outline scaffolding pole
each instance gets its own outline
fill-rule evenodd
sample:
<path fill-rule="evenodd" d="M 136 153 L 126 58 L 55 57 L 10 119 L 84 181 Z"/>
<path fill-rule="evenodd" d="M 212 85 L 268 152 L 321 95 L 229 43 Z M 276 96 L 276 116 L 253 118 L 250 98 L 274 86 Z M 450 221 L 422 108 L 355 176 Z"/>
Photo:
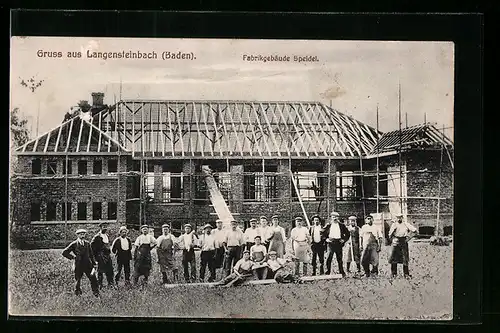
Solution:
<path fill-rule="evenodd" d="M 401 119 L 401 85 L 399 82 L 398 89 L 398 114 L 399 136 L 399 153 L 398 151 L 399 159 L 399 184 L 400 190 L 399 194 L 400 196 L 400 213 L 404 215 L 403 206 L 403 195 L 402 191 L 403 189 L 402 168 L 402 151 L 401 153 L 402 145 L 402 140 Z"/>
<path fill-rule="evenodd" d="M 376 153 L 376 203 L 376 212 L 379 213 L 379 193 L 380 189 L 379 184 L 380 181 L 379 176 L 379 108 L 377 103 L 376 116 L 376 123 L 377 139 L 376 148 L 377 146 Z"/>
<path fill-rule="evenodd" d="M 441 174 L 442 166 L 443 154 L 444 140 L 441 146 L 440 157 L 439 173 L 438 184 L 438 188 L 437 211 L 436 222 L 435 235 L 438 236 L 440 235 L 439 229 L 440 221 L 440 202 L 441 188 L 441 184 L 442 172 Z M 444 127 L 443 129 L 443 139 L 444 137 Z"/>

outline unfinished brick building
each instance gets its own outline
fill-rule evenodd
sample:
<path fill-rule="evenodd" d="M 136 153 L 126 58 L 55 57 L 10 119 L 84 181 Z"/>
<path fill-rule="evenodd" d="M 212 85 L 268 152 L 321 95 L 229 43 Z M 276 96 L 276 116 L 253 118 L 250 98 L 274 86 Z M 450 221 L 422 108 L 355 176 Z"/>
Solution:
<path fill-rule="evenodd" d="M 214 221 L 220 213 L 218 194 L 236 220 L 246 222 L 251 218 L 278 213 L 284 226 L 289 228 L 294 216 L 318 214 L 325 217 L 329 211 L 335 210 L 345 217 L 356 214 L 361 224 L 365 214 L 380 212 L 383 219 L 390 219 L 392 213 L 402 211 L 407 219 L 418 226 L 422 234 L 432 234 L 436 225 L 441 232 L 450 233 L 453 219 L 453 143 L 429 123 L 391 132 L 385 134 L 323 104 L 316 102 L 123 100 L 111 106 L 103 105 L 103 94 L 94 92 L 92 110 L 73 117 L 67 117 L 61 125 L 20 147 L 14 152 L 17 162 L 12 184 L 11 199 L 12 236 L 21 247 L 36 247 L 61 246 L 74 236 L 74 230 L 82 226 L 95 231 L 100 221 L 110 221 L 113 230 L 124 224 L 136 229 L 144 223 L 158 228 L 168 222 L 178 231 L 185 222 L 200 225 Z M 210 188 L 207 176 L 215 180 L 216 188 Z M 211 173 L 204 172 L 202 166 L 209 166 Z"/>

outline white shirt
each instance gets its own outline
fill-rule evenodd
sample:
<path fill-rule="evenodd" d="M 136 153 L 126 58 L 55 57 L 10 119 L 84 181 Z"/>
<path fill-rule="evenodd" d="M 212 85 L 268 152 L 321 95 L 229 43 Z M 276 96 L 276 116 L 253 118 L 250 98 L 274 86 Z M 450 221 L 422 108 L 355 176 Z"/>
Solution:
<path fill-rule="evenodd" d="M 235 272 L 242 273 L 241 270 L 246 271 L 248 271 L 252 269 L 253 263 L 250 259 L 248 260 L 246 260 L 242 258 L 235 264 L 234 268 L 233 268 Z"/>
<path fill-rule="evenodd" d="M 276 258 L 278 259 L 274 260 L 269 259 L 267 262 L 268 266 L 270 267 L 273 272 L 284 266 L 286 264 L 286 260 L 281 258 Z"/>
<path fill-rule="evenodd" d="M 374 225 L 364 224 L 366 225 L 363 225 L 360 231 L 360 233 L 363 243 L 363 247 L 367 245 L 372 235 L 378 241 L 379 238 L 383 238 L 382 232 L 378 226 Z"/>
<path fill-rule="evenodd" d="M 321 225 L 316 226 L 316 225 L 312 227 L 313 229 L 313 233 L 312 231 L 313 237 L 313 242 L 318 243 L 321 241 L 321 232 L 322 228 Z"/>
<path fill-rule="evenodd" d="M 300 228 L 298 227 L 293 228 L 291 232 L 291 236 L 292 240 L 299 242 L 302 242 L 307 241 L 308 237 L 308 231 L 307 227 L 305 227 L 301 226 Z"/>
<path fill-rule="evenodd" d="M 226 244 L 226 246 L 239 246 L 243 245 L 244 241 L 243 238 L 243 234 L 240 229 L 233 230 L 231 229 L 226 232 L 224 241 Z"/>
<path fill-rule="evenodd" d="M 397 237 L 406 237 L 408 236 L 410 232 L 416 232 L 417 230 L 414 226 L 406 222 L 394 222 L 391 226 L 390 228 L 389 235 L 392 236 L 394 231 L 394 236 Z"/>
<path fill-rule="evenodd" d="M 329 238 L 336 239 L 341 239 L 341 233 L 339 223 L 331 223 L 330 228 L 329 234 Z"/>
<path fill-rule="evenodd" d="M 260 234 L 260 230 L 257 228 L 251 228 L 251 227 L 246 229 L 244 234 L 245 238 L 245 242 L 249 242 L 254 243 L 255 241 L 255 237 L 257 236 L 261 236 Z"/>
<path fill-rule="evenodd" d="M 138 236 L 134 244 L 135 246 L 139 246 L 143 244 L 157 245 L 156 244 L 156 240 L 152 235 L 148 234 L 146 235 L 142 234 Z"/>
<path fill-rule="evenodd" d="M 200 240 L 201 244 L 201 250 L 204 251 L 208 251 L 215 250 L 216 246 L 215 241 L 216 243 L 215 236 L 212 234 L 208 235 L 204 233 Z"/>
<path fill-rule="evenodd" d="M 212 235 L 214 235 L 215 243 L 216 248 L 219 248 L 223 246 L 223 242 L 225 242 L 226 230 L 224 229 L 215 229 L 212 231 Z"/>
<path fill-rule="evenodd" d="M 129 250 L 129 243 L 126 237 L 120 237 L 121 246 L 122 250 L 126 251 Z"/>
<path fill-rule="evenodd" d="M 185 233 L 179 236 L 179 242 L 182 242 L 184 247 L 182 248 L 188 250 L 197 243 L 194 237 L 194 231 L 193 231 L 188 234 Z"/>
<path fill-rule="evenodd" d="M 103 243 L 107 244 L 108 242 L 109 244 L 109 239 L 107 234 L 100 233 L 100 237 L 102 238 Z"/>
<path fill-rule="evenodd" d="M 263 245 L 261 244 L 257 245 L 258 244 L 254 245 L 250 248 L 250 256 L 253 260 L 254 259 L 254 255 L 253 257 L 254 252 L 262 252 L 263 257 L 265 257 L 267 253 L 266 247 Z"/>

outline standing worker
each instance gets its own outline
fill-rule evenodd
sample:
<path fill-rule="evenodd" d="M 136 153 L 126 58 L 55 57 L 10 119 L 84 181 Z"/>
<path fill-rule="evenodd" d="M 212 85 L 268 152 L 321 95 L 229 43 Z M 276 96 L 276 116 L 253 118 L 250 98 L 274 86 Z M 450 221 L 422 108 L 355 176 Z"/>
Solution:
<path fill-rule="evenodd" d="M 357 267 L 357 272 L 359 273 L 361 272 L 360 257 L 360 229 L 357 224 L 357 220 L 356 216 L 350 216 L 348 219 L 348 225 L 347 227 L 350 233 L 350 238 L 347 244 L 348 247 L 346 265 L 346 269 L 349 274 L 350 270 L 351 262 L 355 262 Z"/>
<path fill-rule="evenodd" d="M 391 241 L 391 252 L 389 260 L 391 267 L 392 278 L 397 276 L 397 265 L 402 263 L 404 276 L 406 278 L 410 278 L 411 276 L 409 272 L 409 254 L 408 241 L 417 233 L 417 229 L 414 226 L 407 222 L 403 222 L 403 214 L 396 214 L 396 221 L 391 225 L 388 236 Z"/>
<path fill-rule="evenodd" d="M 177 283 L 178 281 L 178 270 L 175 264 L 174 259 L 174 253 L 177 241 L 176 237 L 170 232 L 170 224 L 162 224 L 162 235 L 157 238 L 157 252 L 159 268 L 162 275 L 162 284 L 168 284 L 172 282 Z M 170 270 L 172 273 L 172 281 L 168 277 L 168 273 Z"/>
<path fill-rule="evenodd" d="M 107 283 L 109 287 L 114 287 L 114 282 L 113 267 L 111 257 L 111 249 L 109 239 L 107 232 L 107 224 L 103 222 L 99 224 L 100 231 L 94 236 L 91 242 L 91 246 L 96 260 L 98 264 L 98 285 L 102 290 L 103 284 L 103 280 L 105 274 L 106 276 Z"/>
<path fill-rule="evenodd" d="M 361 258 L 361 264 L 364 270 L 366 277 L 369 277 L 371 273 L 376 275 L 378 274 L 379 256 L 379 252 L 381 251 L 381 247 L 383 238 L 382 232 L 378 226 L 373 225 L 373 217 L 369 214 L 365 219 L 365 223 L 362 227 L 360 231 L 361 237 L 361 247 L 362 251 Z M 370 272 L 370 265 L 372 265 L 372 269 Z"/>
<path fill-rule="evenodd" d="M 143 283 L 146 284 L 148 280 L 152 266 L 151 251 L 156 245 L 156 240 L 153 235 L 149 234 L 149 227 L 146 225 L 142 225 L 140 230 L 142 234 L 138 236 L 134 244 L 134 250 L 133 254 L 134 264 L 134 272 L 133 279 L 134 285 L 137 285 L 140 276 L 144 276 Z"/>
<path fill-rule="evenodd" d="M 295 275 L 299 276 L 300 264 L 301 262 L 303 266 L 303 275 L 306 276 L 307 274 L 307 267 L 310 261 L 308 250 L 309 250 L 310 238 L 308 228 L 302 225 L 303 221 L 302 217 L 295 217 L 295 223 L 296 225 L 291 231 L 290 237 L 292 241 L 292 250 L 294 255 L 295 261 Z"/>
<path fill-rule="evenodd" d="M 225 235 L 225 239 L 223 244 L 225 251 L 225 256 L 224 260 L 225 264 L 225 269 L 226 277 L 230 275 L 233 267 L 240 258 L 241 252 L 243 248 L 244 244 L 244 237 L 243 233 L 237 226 L 237 222 L 234 220 L 232 220 L 230 229 L 226 231 Z"/>
<path fill-rule="evenodd" d="M 96 270 L 97 264 L 93 255 L 90 243 L 85 238 L 87 231 L 84 229 L 79 229 L 76 231 L 77 239 L 71 243 L 62 251 L 62 255 L 66 258 L 74 261 L 74 273 L 76 282 L 75 285 L 75 294 L 78 296 L 82 294 L 81 285 L 81 279 L 84 273 L 90 281 L 92 290 L 95 296 L 98 297 L 99 293 L 98 283 L 96 277 L 92 272 Z"/>
<path fill-rule="evenodd" d="M 269 247 L 269 251 L 276 251 L 278 258 L 283 258 L 285 253 L 285 247 L 286 237 L 284 228 L 279 225 L 278 215 L 272 215 L 272 225 L 268 231 L 268 239 L 270 242 Z"/>
<path fill-rule="evenodd" d="M 326 264 L 327 266 L 327 270 L 326 274 L 329 275 L 331 272 L 331 266 L 334 253 L 337 260 L 339 272 L 343 276 L 345 276 L 343 265 L 343 252 L 342 250 L 345 243 L 350 237 L 350 234 L 346 226 L 342 222 L 341 224 L 339 218 L 340 214 L 336 212 L 332 212 L 330 216 L 330 222 L 325 228 L 325 233 L 327 236 L 326 242 L 327 242 L 329 251 L 327 260 Z"/>
<path fill-rule="evenodd" d="M 324 275 L 324 256 L 326 248 L 326 238 L 323 227 L 321 224 L 321 218 L 317 215 L 312 216 L 312 222 L 313 224 L 310 229 L 311 246 L 312 256 L 312 268 L 313 270 L 312 275 L 315 276 L 317 272 L 317 260 L 319 257 L 320 269 L 320 275 Z"/>
<path fill-rule="evenodd" d="M 127 236 L 128 232 L 127 228 L 125 226 L 121 226 L 119 230 L 120 236 L 115 239 L 112 245 L 112 252 L 115 254 L 117 263 L 117 272 L 115 276 L 115 282 L 117 286 L 120 278 L 122 269 L 124 270 L 125 280 L 125 285 L 130 285 L 130 262 L 132 259 L 132 243 L 129 237 Z"/>

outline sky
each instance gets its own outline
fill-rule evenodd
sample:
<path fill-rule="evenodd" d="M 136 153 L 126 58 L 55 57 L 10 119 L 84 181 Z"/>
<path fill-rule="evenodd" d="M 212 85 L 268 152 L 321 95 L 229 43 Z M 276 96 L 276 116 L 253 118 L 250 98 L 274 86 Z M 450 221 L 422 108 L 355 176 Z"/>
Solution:
<path fill-rule="evenodd" d="M 450 42 L 420 42 L 284 40 L 200 39 L 92 38 L 44 37 L 11 37 L 11 109 L 17 107 L 33 126 L 35 133 L 37 116 L 39 112 L 39 135 L 61 124 L 66 112 L 81 100 L 91 101 L 91 92 L 103 92 L 105 104 L 111 104 L 120 99 L 120 85 L 122 99 L 294 101 L 316 101 L 324 103 L 371 126 L 376 127 L 376 110 L 379 109 L 379 129 L 384 132 L 398 129 L 398 85 L 401 85 L 401 99 L 402 127 L 423 123 L 424 119 L 446 129 L 446 135 L 453 139 L 454 65 L 454 44 Z M 158 59 L 104 59 L 87 58 L 86 52 L 120 52 L 125 51 L 157 52 Z M 244 61 L 244 55 L 289 56 L 292 61 L 285 62 Z M 162 52 L 190 52 L 196 57 L 192 60 L 162 60 Z M 44 81 L 34 92 L 20 84 L 21 80 L 33 78 L 37 81 Z M 293 62 L 293 56 L 317 56 L 318 62 Z M 37 56 L 43 52 L 62 52 L 62 58 Z M 82 58 L 68 58 L 66 53 L 80 51 Z"/>

